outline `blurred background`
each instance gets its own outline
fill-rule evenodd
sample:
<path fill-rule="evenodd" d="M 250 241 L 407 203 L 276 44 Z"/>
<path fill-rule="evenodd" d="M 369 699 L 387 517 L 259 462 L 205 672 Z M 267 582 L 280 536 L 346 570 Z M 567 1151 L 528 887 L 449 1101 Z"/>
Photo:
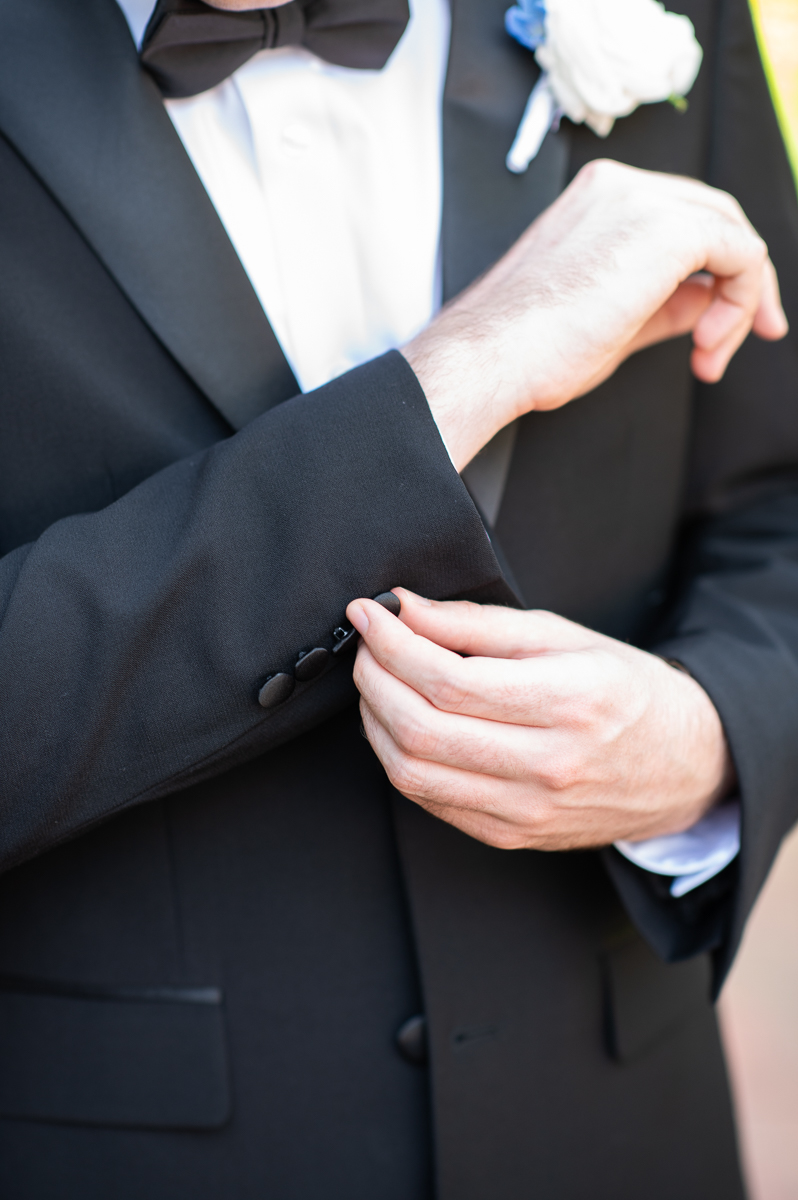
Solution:
<path fill-rule="evenodd" d="M 798 1200 L 798 829 L 787 838 L 749 924 L 743 946 L 720 1001 L 720 1011 L 738 1117 L 742 1154 L 752 1200 Z M 751 0 L 762 52 L 787 146 L 798 179 L 798 0 Z"/>
<path fill-rule="evenodd" d="M 751 1200 L 798 1200 L 798 829 L 785 840 L 775 866 L 752 915 L 740 953 L 720 1000 L 720 1013 L 735 1098 L 742 1151 Z M 751 0 L 762 52 L 787 146 L 798 179 L 798 0 Z"/>

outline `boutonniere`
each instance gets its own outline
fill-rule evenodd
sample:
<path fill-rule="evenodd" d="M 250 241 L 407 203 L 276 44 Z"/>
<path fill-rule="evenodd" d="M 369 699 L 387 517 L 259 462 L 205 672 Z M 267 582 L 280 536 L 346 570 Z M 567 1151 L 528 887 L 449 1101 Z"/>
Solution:
<path fill-rule="evenodd" d="M 528 102 L 515 139 L 506 160 L 510 171 L 523 173 L 537 153 L 548 130 L 564 115 L 576 123 L 586 123 L 598 136 L 607 137 L 616 118 L 628 115 L 641 104 L 669 100 L 681 109 L 687 107 L 684 98 L 694 82 L 703 56 L 690 19 L 667 11 L 657 0 L 521 0 L 505 14 L 507 33 L 534 52 L 542 72 Z"/>

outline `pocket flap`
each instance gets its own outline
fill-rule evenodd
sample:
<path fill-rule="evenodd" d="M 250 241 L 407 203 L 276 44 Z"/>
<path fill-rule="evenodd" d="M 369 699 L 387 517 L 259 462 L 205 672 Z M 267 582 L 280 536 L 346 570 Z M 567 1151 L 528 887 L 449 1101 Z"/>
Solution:
<path fill-rule="evenodd" d="M 214 988 L 172 988 L 88 989 L 0 976 L 0 1115 L 11 1117 L 106 1125 L 166 1128 L 217 1128 L 225 1123 L 230 1114 L 230 1094 L 221 991 Z"/>
<path fill-rule="evenodd" d="M 683 962 L 668 964 L 660 960 L 636 932 L 631 932 L 603 951 L 602 958 L 606 1011 L 606 1028 L 609 1052 L 616 1060 L 626 1062 L 651 1048 L 697 1010 L 710 1006 L 710 964 L 705 954 Z"/>

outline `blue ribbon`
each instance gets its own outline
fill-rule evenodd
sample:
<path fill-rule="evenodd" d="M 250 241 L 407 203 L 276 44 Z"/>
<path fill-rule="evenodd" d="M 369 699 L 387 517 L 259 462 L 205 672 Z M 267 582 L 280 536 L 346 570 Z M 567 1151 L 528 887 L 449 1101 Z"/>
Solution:
<path fill-rule="evenodd" d="M 519 0 L 519 3 L 507 10 L 505 14 L 505 26 L 508 33 L 521 44 L 531 50 L 535 50 L 546 38 L 545 20 L 546 16 L 545 0 Z"/>

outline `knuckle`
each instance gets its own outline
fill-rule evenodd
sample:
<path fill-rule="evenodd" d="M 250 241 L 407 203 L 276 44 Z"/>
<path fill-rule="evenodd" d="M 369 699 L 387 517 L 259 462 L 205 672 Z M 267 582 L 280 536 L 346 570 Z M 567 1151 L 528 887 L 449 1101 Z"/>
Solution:
<path fill-rule="evenodd" d="M 353 670 L 353 680 L 358 689 L 362 694 L 366 681 L 366 675 L 364 662 L 364 658 L 358 651 Z"/>
<path fill-rule="evenodd" d="M 622 169 L 618 163 L 608 158 L 598 158 L 586 164 L 581 169 L 579 173 L 587 182 L 602 184 L 616 180 Z"/>
<path fill-rule="evenodd" d="M 715 188 L 705 184 L 698 184 L 702 190 L 709 194 L 713 203 L 715 211 L 722 217 L 737 226 L 741 226 L 748 230 L 752 228 L 744 210 L 735 196 L 723 189 Z"/>
<path fill-rule="evenodd" d="M 603 690 L 597 687 L 593 689 L 575 689 L 569 700 L 569 712 L 570 722 L 575 728 L 583 733 L 594 729 L 597 725 L 607 714 L 607 701 Z"/>
<path fill-rule="evenodd" d="M 696 181 L 702 189 L 712 193 L 716 199 L 738 218 L 745 220 L 745 215 L 743 210 L 736 197 L 726 190 L 721 188 L 714 188 L 707 184 Z"/>
<path fill-rule="evenodd" d="M 768 256 L 768 249 L 767 244 L 761 236 L 751 227 L 747 225 L 740 232 L 742 241 L 741 248 L 746 253 L 752 264 L 759 266 L 763 264 Z"/>
<path fill-rule="evenodd" d="M 525 849 L 528 843 L 526 837 L 517 829 L 511 826 L 504 828 L 492 829 L 485 839 L 487 843 L 494 848 L 508 851 Z"/>
<path fill-rule="evenodd" d="M 435 707 L 441 710 L 453 713 L 459 713 L 466 704 L 467 690 L 460 681 L 449 678 L 439 680 L 432 685 L 427 693 L 427 697 Z"/>
<path fill-rule="evenodd" d="M 580 778 L 580 772 L 576 763 L 568 756 L 563 755 L 545 761 L 539 768 L 537 773 L 541 784 L 550 792 L 561 794 L 572 788 Z"/>
<path fill-rule="evenodd" d="M 480 620 L 484 613 L 484 606 L 472 601 L 458 601 L 459 610 L 470 619 Z"/>
<path fill-rule="evenodd" d="M 597 162 L 594 160 L 582 166 L 578 172 L 576 177 L 576 181 L 583 185 L 590 185 L 595 182 L 597 173 Z"/>
<path fill-rule="evenodd" d="M 388 772 L 389 779 L 393 786 L 404 795 L 413 796 L 423 796 L 425 792 L 425 775 L 422 764 L 408 756 L 404 755 L 392 764 Z"/>
<path fill-rule="evenodd" d="M 397 723 L 394 733 L 394 739 L 402 751 L 411 756 L 426 758 L 434 745 L 435 738 L 430 728 L 426 723 L 411 715 L 404 715 Z"/>

